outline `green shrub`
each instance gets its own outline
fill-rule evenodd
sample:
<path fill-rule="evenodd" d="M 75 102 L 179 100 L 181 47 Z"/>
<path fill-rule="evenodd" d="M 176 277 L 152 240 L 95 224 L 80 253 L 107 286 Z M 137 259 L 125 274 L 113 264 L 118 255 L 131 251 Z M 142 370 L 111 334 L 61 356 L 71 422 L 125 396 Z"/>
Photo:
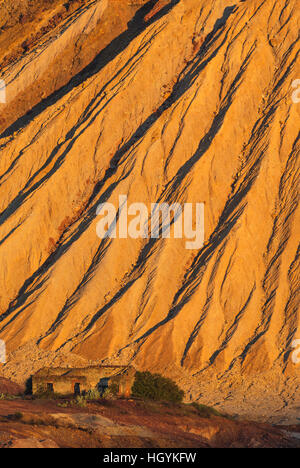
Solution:
<path fill-rule="evenodd" d="M 76 398 L 76 406 L 81 407 L 86 407 L 87 403 L 85 396 L 79 396 L 79 394 Z"/>
<path fill-rule="evenodd" d="M 201 417 L 204 418 L 208 418 L 208 419 L 214 416 L 224 417 L 222 414 L 215 409 L 211 407 L 195 402 L 191 405 L 197 410 L 197 414 Z"/>
<path fill-rule="evenodd" d="M 103 393 L 102 396 L 102 398 L 106 400 L 110 400 L 115 399 L 116 396 L 112 389 L 109 387 L 107 387 Z"/>
<path fill-rule="evenodd" d="M 101 395 L 98 389 L 91 389 L 87 391 L 85 395 L 86 400 L 99 400 L 101 397 Z"/>
<path fill-rule="evenodd" d="M 65 402 L 57 403 L 58 408 L 59 407 L 66 408 L 70 406 L 70 402 L 68 401 Z"/>
<path fill-rule="evenodd" d="M 63 402 L 58 402 L 57 405 L 58 407 L 65 408 L 78 406 L 82 406 L 82 407 L 86 406 L 86 404 L 85 397 L 81 396 L 82 397 L 76 397 L 78 398 L 74 399 L 67 400 Z M 79 400 L 77 399 L 80 398 Z"/>
<path fill-rule="evenodd" d="M 12 395 L 1 393 L 0 396 L 0 400 L 14 400 L 18 398 L 17 396 L 13 395 Z"/>
<path fill-rule="evenodd" d="M 136 372 L 134 384 L 132 390 L 132 396 L 141 398 L 143 399 L 167 401 L 176 403 L 181 402 L 184 396 L 184 392 L 177 386 L 177 384 L 170 379 L 164 377 L 159 374 L 153 374 L 148 371 L 144 372 L 140 372 Z"/>

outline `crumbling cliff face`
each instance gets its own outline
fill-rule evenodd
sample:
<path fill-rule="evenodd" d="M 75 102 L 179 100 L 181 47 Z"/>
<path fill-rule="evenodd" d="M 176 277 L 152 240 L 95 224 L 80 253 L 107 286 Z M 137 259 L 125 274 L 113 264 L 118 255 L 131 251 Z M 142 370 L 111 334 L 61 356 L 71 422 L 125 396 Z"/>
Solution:
<path fill-rule="evenodd" d="M 28 43 L 19 51 L 20 22 L 2 28 L 0 78 L 6 82 L 6 104 L 1 104 L 0 173 L 0 339 L 4 340 L 12 357 L 2 373 L 22 379 L 30 354 L 52 356 L 72 353 L 86 359 L 122 363 L 133 362 L 137 368 L 157 370 L 175 377 L 192 398 L 221 400 L 236 388 L 245 391 L 254 406 L 269 393 L 272 409 L 296 407 L 299 390 L 299 364 L 292 361 L 293 341 L 299 338 L 299 172 L 299 105 L 292 83 L 300 77 L 299 56 L 299 11 L 297 0 L 248 0 L 241 2 L 232 0 L 105 1 L 69 2 L 69 8 L 57 2 L 44 11 L 38 9 L 31 19 L 23 21 Z M 129 203 L 205 203 L 205 246 L 195 250 L 185 249 L 185 239 L 99 239 L 96 234 L 98 204 L 108 202 L 118 207 L 119 195 L 127 195 Z M 53 20 L 55 7 L 62 15 Z"/>

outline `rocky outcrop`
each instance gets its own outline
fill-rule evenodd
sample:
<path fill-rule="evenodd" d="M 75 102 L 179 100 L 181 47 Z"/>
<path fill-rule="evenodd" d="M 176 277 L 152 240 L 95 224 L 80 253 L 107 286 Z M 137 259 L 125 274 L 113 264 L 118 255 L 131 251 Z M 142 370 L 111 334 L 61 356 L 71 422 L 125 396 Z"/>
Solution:
<path fill-rule="evenodd" d="M 107 402 L 98 400 L 97 404 L 90 402 L 85 410 L 74 406 L 62 409 L 59 413 L 55 408 L 57 404 L 62 406 L 66 404 L 61 402 L 18 402 L 18 407 L 23 413 L 11 414 L 0 416 L 0 448 L 37 448 L 106 447 L 123 448 L 135 447 L 163 447 L 232 448 L 299 448 L 299 426 L 295 432 L 278 427 L 246 421 L 240 421 L 220 416 L 205 417 L 197 412 L 196 408 L 190 405 L 170 405 L 154 402 L 120 400 Z M 15 403 L 11 402 L 5 403 L 10 407 L 5 410 L 10 411 Z M 0 413 L 4 412 L 0 404 Z"/>

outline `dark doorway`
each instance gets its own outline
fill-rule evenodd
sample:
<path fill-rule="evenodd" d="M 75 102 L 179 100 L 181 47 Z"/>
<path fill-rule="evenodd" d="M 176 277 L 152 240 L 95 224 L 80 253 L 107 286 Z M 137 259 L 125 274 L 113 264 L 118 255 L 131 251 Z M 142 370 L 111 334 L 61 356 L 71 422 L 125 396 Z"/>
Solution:
<path fill-rule="evenodd" d="M 108 388 L 109 378 L 104 378 L 100 379 L 100 380 L 98 384 L 98 389 L 101 395 L 102 395 L 107 388 Z"/>
<path fill-rule="evenodd" d="M 50 393 L 54 393 L 54 390 L 53 383 L 47 383 L 47 392 Z"/>
<path fill-rule="evenodd" d="M 74 388 L 74 394 L 76 395 L 80 395 L 81 391 L 80 390 L 80 383 L 75 383 Z"/>

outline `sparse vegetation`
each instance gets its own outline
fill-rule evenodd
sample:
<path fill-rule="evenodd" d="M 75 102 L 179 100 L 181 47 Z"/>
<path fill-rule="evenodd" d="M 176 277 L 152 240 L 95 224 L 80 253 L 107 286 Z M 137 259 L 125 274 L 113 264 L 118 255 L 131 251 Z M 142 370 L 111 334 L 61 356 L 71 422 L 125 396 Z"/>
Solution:
<path fill-rule="evenodd" d="M 137 406 L 143 409 L 148 415 L 154 414 L 168 415 L 176 417 L 190 417 L 194 419 L 202 418 L 209 419 L 215 417 L 220 417 L 228 419 L 234 419 L 227 415 L 221 413 L 212 407 L 207 406 L 196 402 L 192 403 L 181 403 L 166 401 L 159 401 L 147 400 L 138 400 L 136 403 Z"/>
<path fill-rule="evenodd" d="M 70 407 L 75 406 L 84 407 L 86 406 L 88 401 L 103 400 L 111 400 L 116 398 L 116 396 L 118 388 L 117 386 L 109 386 L 102 395 L 97 388 L 88 391 L 83 395 L 79 395 L 74 399 L 59 403 L 58 402 L 58 406 L 63 407 Z"/>
<path fill-rule="evenodd" d="M 67 400 L 63 402 L 58 402 L 57 405 L 62 408 L 73 407 L 77 406 L 82 408 L 86 407 L 87 403 L 87 396 L 82 395 L 78 395 L 75 399 Z"/>
<path fill-rule="evenodd" d="M 14 400 L 18 398 L 16 395 L 12 395 L 8 394 L 0 393 L 0 400 Z"/>
<path fill-rule="evenodd" d="M 41 390 L 35 394 L 35 398 L 37 399 L 52 400 L 56 400 L 62 398 L 62 395 L 49 391 Z"/>
<path fill-rule="evenodd" d="M 201 417 L 204 418 L 208 418 L 208 419 L 215 416 L 222 417 L 224 417 L 224 415 L 222 414 L 214 408 L 195 402 L 190 406 L 192 406 L 197 410 L 197 414 Z"/>
<path fill-rule="evenodd" d="M 106 388 L 102 396 L 103 399 L 107 400 L 111 400 L 116 398 L 116 395 L 114 391 L 109 387 L 107 388 Z"/>
<path fill-rule="evenodd" d="M 81 407 L 81 408 L 86 407 L 87 403 L 87 401 L 86 397 L 82 395 L 78 395 L 76 398 L 75 403 L 76 406 Z"/>
<path fill-rule="evenodd" d="M 132 396 L 137 397 L 148 400 L 165 401 L 180 403 L 184 396 L 184 392 L 177 385 L 177 384 L 170 379 L 164 377 L 159 374 L 153 374 L 148 371 L 144 372 L 137 371 L 135 377 L 135 381 L 132 390 Z"/>
<path fill-rule="evenodd" d="M 67 401 L 63 402 L 59 402 L 57 405 L 57 406 L 62 408 L 66 408 L 70 406 L 70 401 Z"/>
<path fill-rule="evenodd" d="M 101 397 L 101 395 L 98 389 L 94 388 L 96 389 L 92 389 L 88 390 L 85 396 L 86 399 L 89 400 L 99 400 Z"/>

